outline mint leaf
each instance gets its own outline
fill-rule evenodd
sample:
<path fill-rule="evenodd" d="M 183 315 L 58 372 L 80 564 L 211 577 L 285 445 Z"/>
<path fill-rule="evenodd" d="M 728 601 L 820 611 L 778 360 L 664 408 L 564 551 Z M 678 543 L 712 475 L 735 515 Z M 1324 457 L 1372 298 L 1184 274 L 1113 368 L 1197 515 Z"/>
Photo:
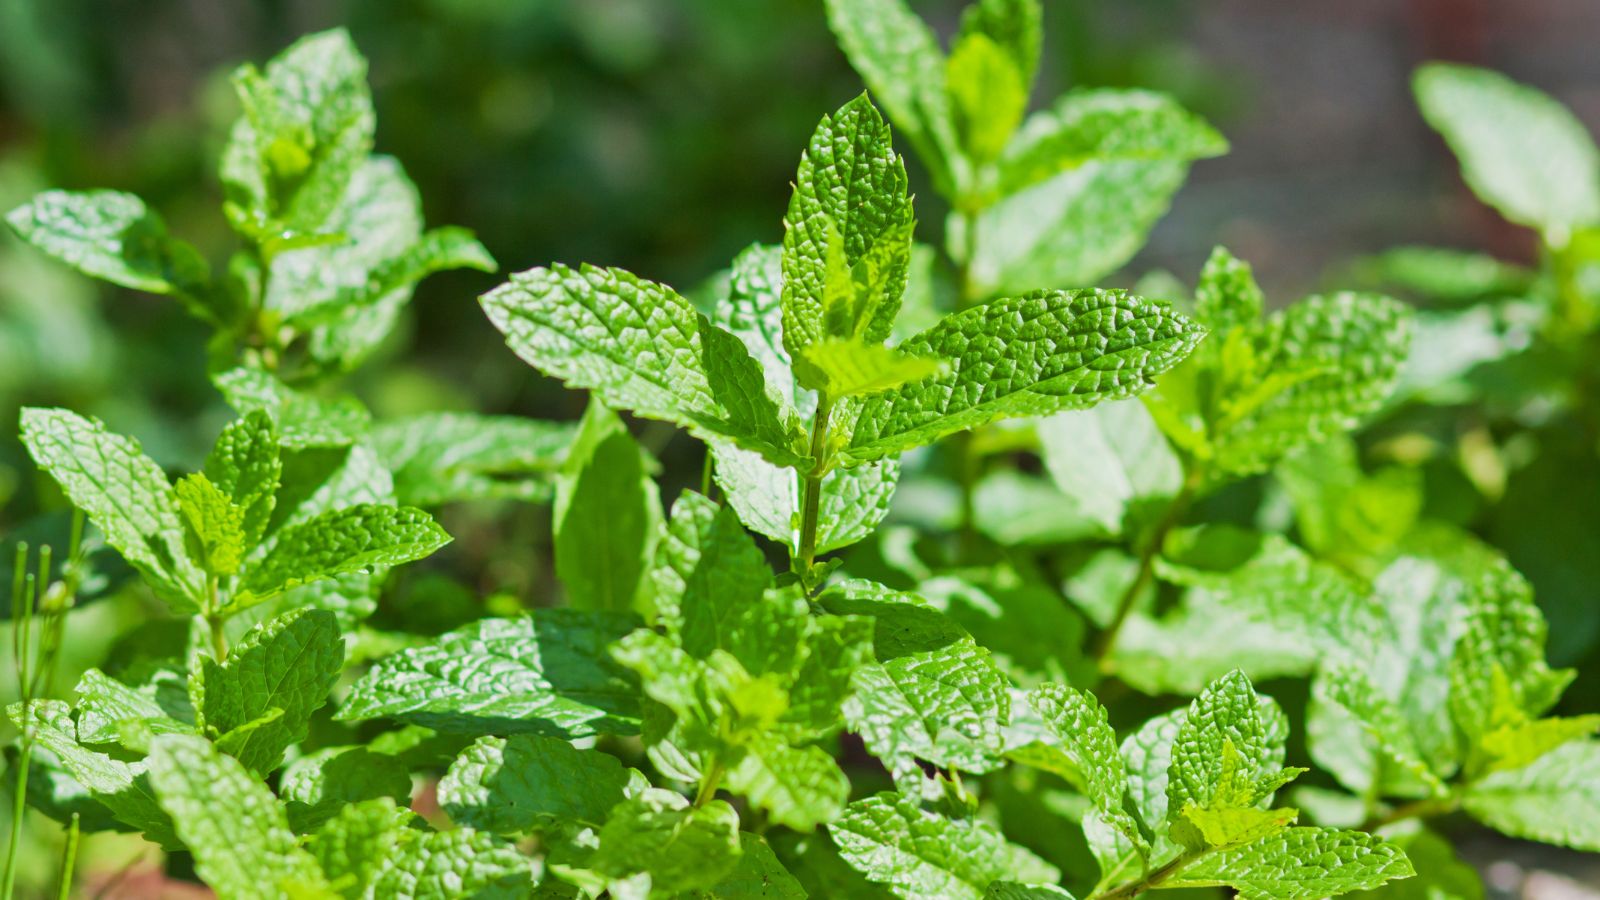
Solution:
<path fill-rule="evenodd" d="M 892 147 L 888 126 L 864 94 L 822 120 L 802 157 L 785 223 L 782 263 L 782 339 L 791 358 L 805 359 L 805 349 L 827 337 L 856 338 L 866 344 L 878 344 L 887 338 L 905 288 L 914 220 L 903 163 Z"/>
<path fill-rule="evenodd" d="M 1531 584 L 1502 561 L 1473 582 L 1463 600 L 1463 626 L 1449 665 L 1451 715 L 1457 728 L 1470 739 L 1480 737 L 1506 723 L 1508 716 L 1518 720 L 1541 715 L 1554 705 L 1575 674 L 1569 670 L 1551 670 L 1544 660 L 1548 626 L 1533 597 Z"/>
<path fill-rule="evenodd" d="M 854 677 L 855 694 L 844 706 L 850 728 L 861 735 L 867 747 L 900 779 L 921 777 L 915 759 L 978 774 L 999 767 L 1004 744 L 1002 730 L 1010 718 L 1010 697 L 1006 678 L 987 652 L 962 630 L 912 595 L 864 596 L 859 589 L 846 589 L 840 597 L 823 601 L 833 611 L 876 616 L 875 654 L 879 662 L 861 667 Z"/>
<path fill-rule="evenodd" d="M 438 787 L 439 801 L 453 822 L 493 833 L 514 834 L 570 822 L 598 828 L 604 824 L 611 809 L 636 791 L 643 778 L 635 770 L 627 769 L 614 757 L 596 750 L 578 750 L 565 740 L 535 735 L 517 735 L 510 738 L 484 737 L 469 747 L 455 760 Z"/>
<path fill-rule="evenodd" d="M 900 344 L 903 353 L 949 359 L 949 370 L 938 376 L 845 404 L 838 413 L 841 434 L 849 438 L 841 455 L 847 463 L 862 462 L 897 453 L 1005 417 L 1042 415 L 1130 396 L 1185 357 L 1205 332 L 1165 306 L 1141 301 L 1120 291 L 1044 291 L 1013 299 L 999 300 L 950 316 L 931 329 Z"/>
<path fill-rule="evenodd" d="M 1247 779 L 1254 780 L 1262 769 L 1282 765 L 1282 737 L 1273 735 L 1261 715 L 1260 702 L 1249 679 L 1236 670 L 1211 684 L 1191 703 L 1187 716 L 1174 738 L 1167 790 L 1169 816 L 1191 803 L 1203 807 L 1213 805 L 1223 784 L 1227 764 L 1226 745 L 1236 753 Z"/>
<path fill-rule="evenodd" d="M 590 864 L 593 869 L 613 879 L 623 879 L 638 873 L 648 873 L 651 890 L 669 894 L 712 887 L 734 871 L 741 852 L 737 813 L 724 801 L 716 800 L 694 808 L 678 794 L 660 789 L 650 789 L 616 808 L 599 834 L 599 845 Z"/>
<path fill-rule="evenodd" d="M 1211 853 L 1184 868 L 1179 875 L 1164 884 L 1174 887 L 1224 885 L 1232 887 L 1246 900 L 1310 900 L 1358 890 L 1370 890 L 1392 880 L 1415 875 L 1409 860 L 1398 847 L 1377 837 L 1360 832 L 1308 827 L 1290 828 L 1245 846 Z"/>
<path fill-rule="evenodd" d="M 319 515 L 289 528 L 279 535 L 264 559 L 251 566 L 243 584 L 244 595 L 239 602 L 246 605 L 261 601 L 292 587 L 335 576 L 365 571 L 380 566 L 391 566 L 426 557 L 451 539 L 425 511 L 363 503 Z"/>
<path fill-rule="evenodd" d="M 714 475 L 718 486 L 725 492 L 728 505 L 734 509 L 745 526 L 786 546 L 793 552 L 799 552 L 804 475 L 794 469 L 772 465 L 758 454 L 725 443 L 713 443 Z M 900 464 L 891 457 L 873 463 L 846 469 L 834 468 L 823 477 L 819 505 L 816 553 L 827 553 L 853 544 L 871 535 L 888 513 L 900 472 Z"/>
<path fill-rule="evenodd" d="M 177 501 L 161 467 L 144 455 L 137 440 L 110 433 L 101 422 L 59 409 L 25 408 L 21 414 L 21 440 L 38 466 L 50 474 L 75 507 L 81 509 L 102 532 L 106 541 L 140 572 L 162 598 L 181 612 L 198 608 L 203 576 L 188 558 L 183 545 L 183 525 Z"/>
<path fill-rule="evenodd" d="M 155 739 L 149 761 L 151 783 L 163 808 L 170 814 L 179 835 L 194 856 L 196 872 L 221 898 L 259 898 L 265 885 L 271 892 L 291 895 L 328 889 L 315 859 L 298 843 L 281 805 L 266 786 L 256 781 L 240 763 L 219 752 L 207 739 L 190 735 L 162 735 Z"/>
<path fill-rule="evenodd" d="M 1313 686 L 1319 700 L 1336 705 L 1357 722 L 1390 762 L 1421 782 L 1433 794 L 1442 796 L 1448 792 L 1441 776 L 1451 774 L 1448 768 L 1442 773 L 1437 772 L 1417 743 L 1411 730 L 1416 726 L 1405 717 L 1405 711 L 1376 686 L 1365 673 L 1353 666 L 1334 665 L 1324 669 Z"/>
<path fill-rule="evenodd" d="M 1600 848 L 1600 743 L 1587 740 L 1558 748 L 1521 768 L 1492 773 L 1461 792 L 1462 807 L 1474 817 L 1505 834 L 1595 852 Z"/>
<path fill-rule="evenodd" d="M 716 900 L 759 900 L 763 898 L 776 898 L 780 900 L 804 900 L 808 895 L 797 879 L 785 868 L 762 837 L 742 831 L 739 835 L 741 851 L 735 870 L 708 891 L 695 895 Z"/>
<path fill-rule="evenodd" d="M 585 266 L 577 270 L 558 265 L 549 269 L 535 269 L 513 275 L 511 281 L 480 298 L 489 319 L 506 335 L 508 344 L 528 363 L 574 387 L 590 389 L 610 407 L 681 424 L 705 439 L 724 438 L 759 452 L 781 466 L 805 460 L 805 437 L 794 412 L 781 406 L 769 392 L 759 366 L 737 338 L 710 323 L 676 292 L 619 270 Z"/>
<path fill-rule="evenodd" d="M 62 769 L 120 822 L 144 833 L 147 839 L 169 850 L 183 847 L 169 815 L 158 802 L 148 774 L 146 761 L 128 762 L 82 747 L 74 736 L 75 728 L 68 703 L 43 700 L 30 703 L 27 719 L 33 722 L 36 745 L 49 751 L 59 763 Z M 25 724 L 22 704 L 11 704 L 6 711 L 13 724 L 20 728 Z"/>
<path fill-rule="evenodd" d="M 1195 291 L 1195 315 L 1210 327 L 1220 329 L 1253 326 L 1262 316 L 1265 306 L 1265 297 L 1254 277 L 1252 268 L 1248 263 L 1233 256 L 1226 248 L 1219 246 L 1214 248 L 1199 276 Z"/>
<path fill-rule="evenodd" d="M 976 35 L 984 35 L 1005 52 L 1021 76 L 1025 91 L 1032 82 L 1038 66 L 1042 40 L 1042 22 L 1043 12 L 1039 0 L 977 0 L 963 11 L 957 40 Z"/>
<path fill-rule="evenodd" d="M 76 737 L 81 744 L 127 744 L 124 734 L 131 725 L 150 733 L 185 733 L 194 731 L 193 713 L 181 679 L 170 672 L 159 675 L 148 684 L 135 688 L 111 678 L 96 668 L 85 672 L 74 689 L 77 698 Z"/>
<path fill-rule="evenodd" d="M 780 740 L 763 740 L 748 746 L 737 764 L 727 774 L 728 789 L 749 799 L 752 804 L 768 813 L 771 822 L 801 831 L 807 831 L 836 819 L 843 810 L 850 791 L 849 780 L 830 754 L 816 746 L 794 747 Z"/>
<path fill-rule="evenodd" d="M 688 655 L 704 660 L 714 649 L 728 650 L 749 668 L 772 658 L 762 597 L 773 578 L 763 555 L 731 511 L 696 493 L 685 491 L 674 504 L 652 574 L 657 588 L 657 611 Z"/>
<path fill-rule="evenodd" d="M 460 897 L 475 900 L 512 900 L 529 896 L 533 873 L 532 861 L 514 846 L 470 829 L 436 832 L 408 829 L 401 832 L 392 854 L 373 880 L 370 896 L 414 898 L 418 900 L 455 900 Z"/>
<path fill-rule="evenodd" d="M 1477 195 L 1511 221 L 1563 236 L 1573 227 L 1600 222 L 1600 153 L 1583 125 L 1566 108 L 1546 94 L 1486 69 L 1432 62 L 1417 70 L 1412 86 L 1424 117 L 1445 139 L 1460 160 L 1463 178 Z"/>
<path fill-rule="evenodd" d="M 575 423 L 542 421 L 511 416 L 489 416 L 466 413 L 426 413 L 375 424 L 367 439 L 385 467 L 393 473 L 395 493 L 400 503 L 430 508 L 453 502 L 505 498 L 542 502 L 551 496 L 551 482 L 562 465 L 576 432 Z"/>
<path fill-rule="evenodd" d="M 203 474 L 195 473 L 182 478 L 173 487 L 183 521 L 186 550 L 190 559 L 210 575 L 226 577 L 236 574 L 247 548 L 244 526 L 244 510 L 239 507 Z"/>
<path fill-rule="evenodd" d="M 662 516 L 658 489 L 650 475 L 648 459 L 616 414 L 592 399 L 557 481 L 554 509 L 555 569 L 567 592 L 569 605 L 577 608 L 623 612 L 638 608 L 649 593 L 646 574 Z"/>
<path fill-rule="evenodd" d="M 1021 121 L 1027 105 L 1029 85 L 1014 55 L 987 35 L 978 31 L 968 31 L 956 41 L 946 65 L 946 82 L 953 116 L 963 150 L 969 159 L 980 164 L 993 160 L 1001 154 Z"/>
<path fill-rule="evenodd" d="M 1093 805 L 1091 813 L 1105 826 L 1115 829 L 1137 850 L 1145 851 L 1145 842 L 1136 822 L 1124 809 L 1127 780 L 1123 759 L 1105 710 L 1093 696 L 1058 684 L 1044 684 L 1028 694 L 1029 701 L 1059 742 L 1059 746 L 1082 774 L 1086 794 Z M 1106 860 L 1102 860 L 1102 871 L 1109 869 Z M 1086 830 L 1096 827 L 1085 821 Z"/>
<path fill-rule="evenodd" d="M 901 0 L 826 0 L 828 20 L 846 56 L 899 129 L 915 147 L 941 193 L 948 195 L 967 177 L 960 162 L 952 115 L 945 91 L 945 62 L 935 33 Z"/>
<path fill-rule="evenodd" d="M 298 833 L 317 830 L 350 805 L 387 797 L 399 803 L 410 803 L 412 783 L 406 764 L 394 756 L 372 752 L 366 748 L 358 747 L 328 747 L 295 759 L 285 768 L 279 784 L 279 793 L 285 803 L 291 827 Z"/>
<path fill-rule="evenodd" d="M 960 240 L 975 241 L 976 251 L 971 262 L 970 277 L 981 294 L 1015 295 L 1037 290 L 1096 284 L 1127 262 L 1140 247 L 1186 177 L 1188 164 L 1180 160 L 1087 162 L 990 205 L 977 217 L 977 237 L 967 237 L 963 228 L 956 231 Z"/>
<path fill-rule="evenodd" d="M 942 367 L 940 360 L 919 356 L 910 356 L 877 344 L 868 344 L 852 339 L 822 338 L 804 348 L 801 358 L 804 370 L 808 372 L 817 390 L 833 398 L 872 395 L 937 375 Z"/>
<path fill-rule="evenodd" d="M 996 881 L 990 884 L 984 895 L 984 900 L 1052 900 L 1052 898 L 1072 898 L 1071 894 L 1063 889 L 1054 885 L 1030 885 L 1013 882 Z"/>
<path fill-rule="evenodd" d="M 249 551 L 261 540 L 274 509 L 282 471 L 277 431 L 270 416 L 261 410 L 243 416 L 224 428 L 204 462 L 204 476 L 242 512 L 241 526 L 244 548 Z"/>
<path fill-rule="evenodd" d="M 232 407 L 244 417 L 259 411 L 268 415 L 278 430 L 279 443 L 286 449 L 297 449 L 347 446 L 364 435 L 370 425 L 371 415 L 354 397 L 346 395 L 330 399 L 316 398 L 294 390 L 269 373 L 257 369 L 238 367 L 212 376 L 213 382 Z"/>
<path fill-rule="evenodd" d="M 389 799 L 375 799 L 352 803 L 339 809 L 310 836 L 306 847 L 317 860 L 326 878 L 336 886 L 340 895 L 350 900 L 366 897 L 373 882 L 393 858 L 403 833 L 413 827 L 417 816 Z"/>
<path fill-rule="evenodd" d="M 255 774 L 264 776 L 279 767 L 285 750 L 305 738 L 311 715 L 324 704 L 343 666 L 345 650 L 335 615 L 322 610 L 296 610 L 253 629 L 232 650 L 222 664 L 206 657 L 200 664 L 199 717 L 204 726 L 232 756 Z M 251 726 L 275 711 L 279 715 L 264 726 Z M 239 737 L 230 739 L 231 731 L 247 728 Z"/>
<path fill-rule="evenodd" d="M 1505 262 L 1487 254 L 1437 247 L 1415 245 L 1397 247 L 1372 256 L 1359 258 L 1350 265 L 1351 276 L 1360 287 L 1378 290 L 1397 290 L 1407 294 L 1449 303 L 1464 303 L 1497 296 L 1513 295 L 1527 291 L 1533 280 L 1534 273 L 1520 266 Z"/>
<path fill-rule="evenodd" d="M 1145 407 L 1135 400 L 1101 403 L 1089 409 L 1063 412 L 1041 420 L 1036 427 L 1045 466 L 1053 483 L 1109 535 L 1121 534 L 1130 512 L 1139 512 L 1151 503 L 1176 495 L 1184 476 L 1181 463 Z"/>
<path fill-rule="evenodd" d="M 1376 410 L 1393 388 L 1410 347 L 1410 315 L 1405 305 L 1381 296 L 1342 293 L 1310 297 L 1273 315 L 1251 341 L 1255 362 L 1252 374 L 1238 373 L 1240 381 L 1269 385 L 1264 379 L 1291 372 L 1296 376 L 1269 394 L 1264 386 L 1258 400 L 1246 394 L 1234 408 L 1222 413 L 1224 422 L 1214 440 L 1217 467 L 1235 476 L 1259 471 L 1290 450 L 1328 438 L 1355 427 L 1363 417 Z"/>
<path fill-rule="evenodd" d="M 170 236 L 161 217 L 132 194 L 106 190 L 86 192 L 47 191 L 7 214 L 6 220 L 20 237 L 57 259 L 90 276 L 133 289 L 178 297 L 193 314 L 219 326 L 227 325 L 231 311 L 221 305 L 225 302 L 211 284 L 209 266 L 194 246 Z"/>
<path fill-rule="evenodd" d="M 1079 89 L 1062 96 L 1053 107 L 1029 118 L 999 160 L 993 193 L 1001 197 L 1022 191 L 1088 163 L 1186 161 L 1217 156 L 1227 152 L 1229 143 L 1210 125 L 1163 94 L 1138 90 Z"/>
<path fill-rule="evenodd" d="M 573 738 L 599 733 L 636 734 L 638 727 L 638 687 L 630 673 L 611 661 L 607 648 L 637 624 L 630 617 L 550 608 L 518 619 L 486 619 L 440 637 L 432 643 L 402 651 L 376 664 L 352 689 L 335 718 L 346 721 L 388 717 L 452 733 L 477 734 L 539 734 Z"/>
<path fill-rule="evenodd" d="M 234 73 L 234 84 L 246 114 L 234 124 L 222 160 L 222 176 L 230 204 L 236 208 L 236 226 L 244 225 L 247 236 L 266 234 L 273 224 L 292 232 L 315 232 L 337 206 L 353 174 L 367 158 L 375 125 L 371 96 L 366 83 L 367 66 L 345 30 L 339 29 L 304 37 L 267 64 L 264 74 L 247 65 Z"/>
<path fill-rule="evenodd" d="M 886 885 L 896 896 L 904 898 L 930 897 L 981 900 L 987 887 L 995 880 L 1056 881 L 1061 873 L 1026 851 L 1009 843 L 994 827 L 976 820 L 955 821 L 920 809 L 909 798 L 891 793 L 882 793 L 851 803 L 842 817 L 828 828 L 844 859 L 872 882 Z"/>

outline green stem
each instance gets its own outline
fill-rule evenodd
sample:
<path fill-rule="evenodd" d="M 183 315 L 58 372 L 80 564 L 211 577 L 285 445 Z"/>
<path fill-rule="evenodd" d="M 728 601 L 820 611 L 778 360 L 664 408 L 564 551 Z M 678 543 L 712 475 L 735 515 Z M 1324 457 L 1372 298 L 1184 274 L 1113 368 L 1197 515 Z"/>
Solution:
<path fill-rule="evenodd" d="M 59 877 L 58 900 L 69 900 L 79 843 L 80 833 L 79 813 L 73 813 L 67 836 L 67 841 Z"/>
<path fill-rule="evenodd" d="M 1199 856 L 1184 854 L 1175 858 L 1159 868 L 1134 881 L 1128 882 L 1091 896 L 1088 900 L 1126 900 L 1148 890 L 1158 887 L 1180 871 Z"/>
<path fill-rule="evenodd" d="M 1381 815 L 1377 814 L 1371 815 L 1360 825 L 1360 830 L 1370 832 L 1398 822 L 1416 818 L 1429 818 L 1450 813 L 1457 809 L 1458 801 L 1453 797 L 1447 798 L 1425 798 L 1404 803 Z"/>
<path fill-rule="evenodd" d="M 710 767 L 704 775 L 693 804 L 696 809 L 702 807 L 713 799 L 723 777 L 725 770 L 720 758 L 714 758 Z"/>
<path fill-rule="evenodd" d="M 1138 568 L 1135 578 L 1121 596 L 1112 618 L 1097 640 L 1092 656 L 1104 672 L 1107 667 L 1107 661 L 1140 593 L 1150 584 L 1153 578 L 1154 561 L 1168 534 L 1182 518 L 1204 478 L 1203 469 L 1197 466 L 1190 470 L 1179 493 L 1172 500 L 1140 551 Z"/>
<path fill-rule="evenodd" d="M 981 468 L 972 431 L 965 431 L 953 437 L 956 473 L 961 501 L 959 535 L 961 558 L 970 559 L 977 546 L 975 491 Z M 968 208 L 960 213 L 962 224 L 962 245 L 959 252 L 951 252 L 957 271 L 957 311 L 968 309 L 979 300 L 979 290 L 972 277 L 972 265 L 976 250 L 977 226 L 979 210 Z"/>
<path fill-rule="evenodd" d="M 213 575 L 207 578 L 207 602 L 205 617 L 210 636 L 212 653 L 216 662 L 221 663 L 226 660 L 228 648 L 225 630 L 226 617 L 222 616 L 217 577 Z"/>
<path fill-rule="evenodd" d="M 804 576 L 810 572 L 815 562 L 822 481 L 826 471 L 826 459 L 827 435 L 833 400 L 824 393 L 819 393 L 818 402 L 813 421 L 810 446 L 810 453 L 813 461 L 812 468 L 804 475 L 800 545 L 797 560 L 797 573 Z"/>
<path fill-rule="evenodd" d="M 22 741 L 17 764 L 17 783 L 14 791 L 11 829 L 4 876 L 3 891 L 0 895 L 9 900 L 14 897 L 16 866 L 20 849 L 22 829 L 26 811 L 27 782 L 31 759 L 32 741 L 25 737 Z M 25 734 L 31 731 L 33 711 L 24 706 Z"/>

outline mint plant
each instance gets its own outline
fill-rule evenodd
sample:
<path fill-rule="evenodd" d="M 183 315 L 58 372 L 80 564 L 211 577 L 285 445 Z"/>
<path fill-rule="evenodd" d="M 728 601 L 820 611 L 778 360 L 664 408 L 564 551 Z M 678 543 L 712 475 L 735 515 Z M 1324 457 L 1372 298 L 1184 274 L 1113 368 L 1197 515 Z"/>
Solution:
<path fill-rule="evenodd" d="M 1579 850 L 1600 850 L 1596 716 L 1558 707 L 1575 673 L 1546 662 L 1547 625 L 1527 579 L 1426 498 L 1425 478 L 1399 462 L 1370 470 L 1358 430 L 1393 411 L 1415 359 L 1411 308 L 1377 292 L 1333 291 L 1270 310 L 1249 266 L 1219 247 L 1194 286 L 1148 277 L 1133 291 L 1092 287 L 1130 257 L 1193 161 L 1226 149 L 1215 130 L 1165 98 L 1138 91 L 1075 91 L 1028 117 L 1041 40 L 1036 2 L 979 0 L 947 52 L 899 0 L 829 0 L 828 19 L 871 90 L 822 118 L 801 154 L 779 244 L 753 244 L 707 282 L 682 292 L 617 268 L 555 264 L 516 273 L 479 302 L 516 356 L 589 397 L 576 424 L 441 411 L 385 422 L 329 383 L 372 354 L 421 276 L 444 266 L 493 264 L 465 231 L 421 232 L 414 195 L 393 161 L 371 156 L 371 106 L 360 59 L 342 32 L 306 38 L 265 68 L 235 75 L 243 112 L 223 158 L 227 219 L 245 244 L 219 281 L 133 197 L 48 193 L 10 217 L 23 237 L 92 275 L 174 296 L 215 327 L 209 378 L 235 413 L 198 470 L 174 479 L 133 440 L 66 409 L 24 409 L 20 438 L 77 517 L 66 566 L 18 564 L 11 615 L 24 646 L 41 616 L 41 653 L 22 648 L 12 853 L 29 818 L 68 822 L 63 884 L 70 885 L 78 833 L 137 831 L 222 897 L 1039 898 L 1126 900 L 1159 889 L 1230 890 L 1251 900 L 1482 892 L 1448 841 L 1462 821 Z M 551 596 L 475 603 L 500 577 L 433 554 L 451 539 L 427 508 L 497 500 L 548 504 Z M 48 689 L 53 653 L 74 627 L 65 611 L 92 588 L 153 594 L 179 641 L 138 634 L 61 698 Z M 921 243 L 896 133 L 908 140 L 952 211 L 941 252 Z M 624 416 L 674 425 L 704 446 L 703 469 L 671 474 Z M 1552 242 L 1579 226 L 1537 201 L 1538 181 L 1483 177 L 1479 189 L 1540 220 Z M 121 579 L 95 555 L 101 541 L 130 567 Z M 427 616 L 465 594 L 471 614 Z"/>

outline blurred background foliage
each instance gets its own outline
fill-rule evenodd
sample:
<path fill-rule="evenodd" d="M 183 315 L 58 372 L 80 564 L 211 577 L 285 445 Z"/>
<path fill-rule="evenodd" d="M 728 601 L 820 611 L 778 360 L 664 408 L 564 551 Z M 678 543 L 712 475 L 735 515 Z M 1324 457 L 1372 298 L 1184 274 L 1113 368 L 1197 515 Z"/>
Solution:
<path fill-rule="evenodd" d="M 471 227 L 508 272 L 556 261 L 613 264 L 686 290 L 717 271 L 750 242 L 777 242 L 799 151 L 820 116 L 862 89 L 811 0 L 0 0 L 0 209 L 10 209 L 44 188 L 114 188 L 142 195 L 177 234 L 219 259 L 232 236 L 218 211 L 217 155 L 237 109 L 226 75 L 241 60 L 263 61 L 304 33 L 343 24 L 369 59 L 378 120 L 377 151 L 399 157 L 420 189 L 428 221 Z M 1147 247 L 1114 282 L 1165 269 L 1189 281 L 1216 243 L 1251 261 L 1269 296 L 1280 303 L 1352 277 L 1349 260 L 1399 244 L 1441 244 L 1532 264 L 1538 249 L 1532 234 L 1506 224 L 1465 191 L 1454 160 L 1414 109 L 1409 72 L 1426 58 L 1454 59 L 1498 69 L 1549 91 L 1600 131 L 1600 5 L 1588 0 L 1355 0 L 1334 4 L 1286 4 L 1265 0 L 1047 0 L 1041 97 L 1075 86 L 1135 86 L 1164 90 L 1217 125 L 1234 145 L 1230 156 L 1199 163 Z M 21 452 L 13 425 L 20 405 L 70 406 L 140 439 L 150 455 L 175 468 L 194 468 L 229 412 L 205 376 L 205 329 L 169 300 L 90 282 L 0 230 L 0 470 L 0 532 L 40 528 L 37 517 L 62 503 Z M 1562 447 L 1560 434 L 1544 436 L 1545 449 L 1490 454 L 1500 473 L 1471 472 L 1473 456 L 1429 469 L 1428 515 L 1469 526 L 1504 548 L 1534 582 L 1552 620 L 1552 662 L 1585 666 L 1575 696 L 1593 708 L 1600 668 L 1591 660 L 1600 625 L 1600 477 L 1592 446 Z M 574 420 L 585 402 L 509 354 L 474 300 L 500 277 L 453 271 L 426 280 L 386 350 L 344 383 L 383 417 L 450 408 Z M 504 502 L 446 510 L 443 521 L 458 541 L 428 565 L 472 580 L 414 577 L 394 589 L 378 619 L 436 633 L 490 610 L 531 603 L 550 582 L 546 507 Z M 109 656 L 129 629 L 161 628 L 139 597 L 77 610 L 57 691 Z M 663 461 L 665 497 L 699 477 L 699 449 L 667 427 L 645 426 L 639 437 Z M 1473 439 L 1488 425 L 1437 406 L 1418 418 L 1380 423 L 1367 444 L 1395 440 L 1417 430 Z M 945 214 L 914 158 L 908 156 L 923 236 L 936 235 Z M 914 3 L 944 34 L 953 31 L 962 0 Z M 1499 480 L 1506 502 L 1487 506 L 1479 497 L 1482 479 Z M 1247 485 L 1238 508 L 1253 509 L 1261 493 Z"/>

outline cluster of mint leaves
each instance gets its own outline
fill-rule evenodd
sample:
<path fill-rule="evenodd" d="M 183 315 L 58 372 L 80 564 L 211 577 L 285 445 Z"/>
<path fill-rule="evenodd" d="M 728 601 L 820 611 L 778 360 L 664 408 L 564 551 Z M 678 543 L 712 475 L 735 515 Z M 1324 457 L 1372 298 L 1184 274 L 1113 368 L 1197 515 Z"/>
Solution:
<path fill-rule="evenodd" d="M 1511 835 L 1600 850 L 1596 717 L 1547 717 L 1573 673 L 1545 665 L 1545 625 L 1526 582 L 1480 542 L 1427 516 L 1405 477 L 1363 471 L 1348 434 L 1392 397 L 1412 348 L 1409 308 L 1371 292 L 1316 295 L 1270 313 L 1247 264 L 1218 249 L 1192 290 L 1170 282 L 1131 292 L 1084 288 L 1127 261 L 1194 161 L 1226 149 L 1210 126 L 1163 97 L 1136 91 L 1077 91 L 1024 119 L 1041 45 L 1037 0 L 979 0 L 947 52 L 900 0 L 829 0 L 826 11 L 843 47 L 952 208 L 943 252 L 916 243 L 907 174 L 879 108 L 864 94 L 821 121 L 802 155 L 780 245 L 753 245 L 705 287 L 683 293 L 618 269 L 555 265 L 519 273 L 480 301 L 517 356 L 592 398 L 576 426 L 454 412 L 383 423 L 326 383 L 370 355 L 428 271 L 493 262 L 458 228 L 422 233 L 415 195 L 392 160 L 375 157 L 364 64 L 342 32 L 311 37 L 235 81 L 245 111 L 224 152 L 225 215 L 246 244 L 220 281 L 134 197 L 47 193 L 9 217 L 18 234 L 90 275 L 177 298 L 216 328 L 211 379 L 237 412 L 200 471 L 174 481 L 132 441 L 65 410 L 25 410 L 22 437 L 34 459 L 174 613 L 194 617 L 185 652 L 81 678 L 74 703 L 40 699 L 9 710 L 38 754 L 28 796 L 35 809 L 84 829 L 136 830 L 167 850 L 188 850 L 198 875 L 222 897 L 1061 897 L 1122 900 L 1150 890 L 1225 886 L 1253 900 L 1312 900 L 1414 878 L 1432 895 L 1465 896 L 1451 850 L 1418 821 L 1462 812 Z M 375 634 L 367 625 L 392 567 L 427 557 L 450 539 L 423 508 L 493 498 L 551 502 L 554 567 L 567 601 L 435 635 Z M 927 484 L 938 453 L 954 456 L 966 527 L 993 545 L 974 554 L 884 523 L 898 483 Z M 707 445 L 706 478 L 663 509 L 655 464 L 617 412 L 676 424 Z M 1296 532 L 1202 520 L 1198 507 L 1236 482 L 1268 473 Z M 1306 749 L 1344 790 L 1294 783 L 1307 769 L 1286 765 L 1290 717 L 1250 679 L 1311 677 Z M 1124 688 L 1195 697 L 1118 738 L 1099 699 Z M 1060 507 L 1043 521 L 1010 521 L 1006 483 Z M 414 775 L 435 776 L 443 822 L 410 811 Z M 1045 474 L 1027 477 L 998 463 L 1024 450 L 1039 454 Z M 1088 865 L 1049 845 L 1064 822 Z M 873 544 L 876 566 L 829 552 Z M 777 571 L 756 534 L 788 553 Z"/>

